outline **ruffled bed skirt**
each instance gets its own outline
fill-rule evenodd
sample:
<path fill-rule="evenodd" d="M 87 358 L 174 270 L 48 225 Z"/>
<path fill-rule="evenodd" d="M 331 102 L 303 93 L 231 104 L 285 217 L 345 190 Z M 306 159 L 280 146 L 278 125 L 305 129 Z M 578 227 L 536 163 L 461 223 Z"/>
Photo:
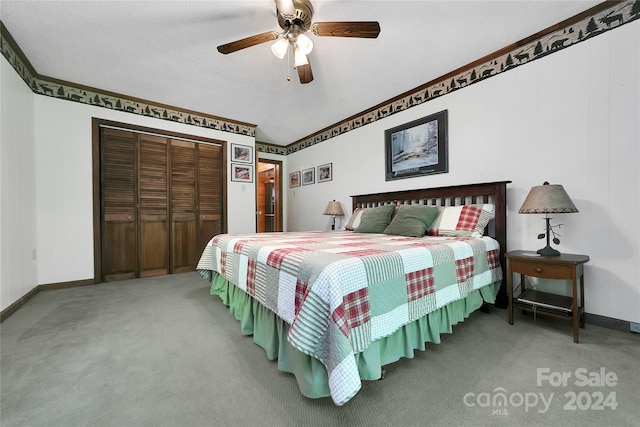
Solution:
<path fill-rule="evenodd" d="M 287 340 L 288 324 L 220 275 L 213 271 L 211 294 L 219 296 L 241 325 L 241 333 L 245 335 L 253 335 L 253 341 L 266 351 L 268 359 L 278 361 L 278 370 L 294 374 L 302 394 L 310 399 L 330 396 L 326 369 L 320 361 L 295 349 Z M 391 335 L 374 342 L 364 351 L 354 355 L 362 380 L 376 380 L 381 378 L 383 366 L 394 362 L 403 357 L 413 358 L 415 349 L 424 351 L 428 342 L 440 343 L 440 333 L 452 333 L 452 326 L 462 321 L 481 306 L 483 302 L 493 303 L 501 282 L 496 282 L 472 293 L 462 300 L 456 301 L 406 325 Z"/>

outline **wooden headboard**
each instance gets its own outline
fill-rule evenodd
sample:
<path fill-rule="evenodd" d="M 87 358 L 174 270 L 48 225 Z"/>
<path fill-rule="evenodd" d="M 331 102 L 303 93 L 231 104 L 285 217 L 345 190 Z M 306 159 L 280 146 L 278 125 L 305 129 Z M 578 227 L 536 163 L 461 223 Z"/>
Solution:
<path fill-rule="evenodd" d="M 487 234 L 497 240 L 500 246 L 500 260 L 503 272 L 503 277 L 506 278 L 506 263 L 505 258 L 507 237 L 506 216 L 506 186 L 512 181 L 497 181 L 499 182 L 480 183 L 452 186 L 419 189 L 352 196 L 352 209 L 363 207 L 374 207 L 386 204 L 421 204 L 439 206 L 454 206 L 478 203 L 493 203 L 495 207 L 495 219 L 492 227 L 488 228 Z"/>

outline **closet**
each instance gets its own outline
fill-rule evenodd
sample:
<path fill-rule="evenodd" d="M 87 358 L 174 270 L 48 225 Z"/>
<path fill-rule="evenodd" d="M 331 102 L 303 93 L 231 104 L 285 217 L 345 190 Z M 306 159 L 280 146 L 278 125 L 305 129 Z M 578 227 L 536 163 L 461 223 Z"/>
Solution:
<path fill-rule="evenodd" d="M 205 245 L 212 237 L 225 229 L 223 214 L 223 185 L 225 181 L 224 156 L 224 143 L 214 144 L 162 135 L 119 128 L 99 126 L 99 235 L 98 278 L 102 281 L 109 281 L 193 271 Z"/>

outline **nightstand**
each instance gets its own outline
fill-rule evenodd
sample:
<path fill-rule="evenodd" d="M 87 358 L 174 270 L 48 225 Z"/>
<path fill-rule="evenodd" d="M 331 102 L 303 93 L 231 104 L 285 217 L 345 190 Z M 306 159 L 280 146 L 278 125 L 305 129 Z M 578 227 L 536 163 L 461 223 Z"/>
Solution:
<path fill-rule="evenodd" d="M 574 343 L 579 343 L 578 326 L 584 329 L 584 264 L 589 261 L 589 257 L 585 255 L 571 254 L 562 254 L 558 256 L 542 256 L 533 251 L 519 251 L 506 252 L 507 266 L 507 283 L 509 324 L 513 325 L 513 311 L 515 307 L 541 315 L 545 315 L 568 320 L 572 320 Z M 525 276 L 556 280 L 572 280 L 572 296 L 570 297 L 525 288 Z M 520 294 L 516 297 L 513 293 L 513 273 L 520 273 Z M 579 297 L 577 283 L 579 278 L 580 286 Z"/>

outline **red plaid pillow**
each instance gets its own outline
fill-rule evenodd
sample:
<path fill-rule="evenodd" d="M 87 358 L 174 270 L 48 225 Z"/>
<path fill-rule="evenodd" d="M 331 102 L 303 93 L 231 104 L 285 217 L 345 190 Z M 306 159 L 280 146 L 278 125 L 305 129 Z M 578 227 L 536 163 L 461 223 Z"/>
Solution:
<path fill-rule="evenodd" d="M 439 207 L 440 212 L 431 225 L 427 233 L 428 235 L 437 236 L 467 237 L 480 237 L 484 234 L 484 230 L 490 220 L 494 218 L 494 204 L 477 204 L 473 205 Z"/>

